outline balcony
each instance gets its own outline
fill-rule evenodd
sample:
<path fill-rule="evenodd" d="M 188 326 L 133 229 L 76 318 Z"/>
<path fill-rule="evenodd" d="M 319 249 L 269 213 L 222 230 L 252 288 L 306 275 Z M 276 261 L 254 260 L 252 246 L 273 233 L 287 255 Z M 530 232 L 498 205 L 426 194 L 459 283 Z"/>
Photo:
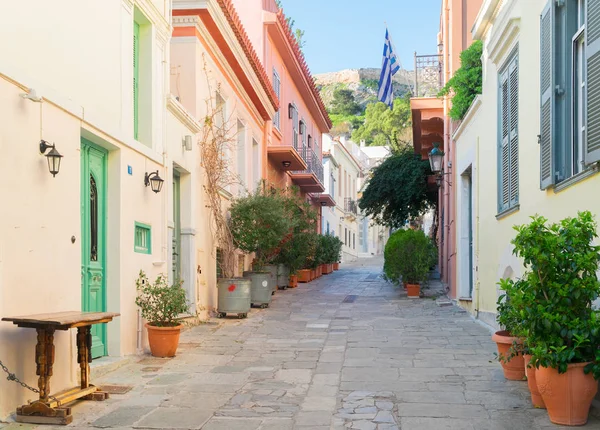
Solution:
<path fill-rule="evenodd" d="M 282 170 L 287 171 L 301 171 L 306 170 L 308 166 L 298 150 L 298 143 L 293 141 L 290 145 L 285 139 L 282 144 L 274 145 L 268 145 L 267 150 L 268 156 L 273 162 L 276 165 Z"/>
<path fill-rule="evenodd" d="M 319 205 L 328 207 L 332 207 L 336 206 L 336 202 L 335 201 L 331 195 L 326 193 L 319 193 L 317 194 L 313 194 L 312 197 L 313 202 L 314 202 Z"/>
<path fill-rule="evenodd" d="M 306 163 L 306 168 L 302 170 L 294 170 L 290 172 L 291 180 L 305 192 L 314 193 L 321 193 L 325 191 L 324 182 L 323 166 L 320 158 L 312 149 L 305 146 L 299 147 L 299 152 L 302 159 Z"/>
<path fill-rule="evenodd" d="M 356 200 L 349 198 L 345 198 L 344 203 L 344 210 L 347 217 L 355 217 L 358 213 L 358 205 Z"/>
<path fill-rule="evenodd" d="M 437 97 L 437 95 L 443 87 L 443 64 L 441 55 L 417 55 L 415 52 L 414 59 L 414 97 L 419 98 Z"/>

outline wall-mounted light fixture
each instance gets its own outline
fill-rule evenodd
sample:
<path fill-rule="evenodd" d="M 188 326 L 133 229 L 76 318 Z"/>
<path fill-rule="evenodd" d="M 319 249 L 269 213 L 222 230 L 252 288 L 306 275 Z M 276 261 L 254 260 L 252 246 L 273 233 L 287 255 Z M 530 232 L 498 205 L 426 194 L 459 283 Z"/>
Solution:
<path fill-rule="evenodd" d="M 282 164 L 284 168 L 289 168 L 291 166 L 291 162 L 289 161 L 283 161 Z"/>
<path fill-rule="evenodd" d="M 289 103 L 288 108 L 288 113 L 289 119 L 293 119 L 294 113 L 295 108 L 293 104 Z"/>
<path fill-rule="evenodd" d="M 145 174 L 145 176 L 144 183 L 146 187 L 151 186 L 152 191 L 156 193 L 158 193 L 161 191 L 164 181 L 159 175 L 158 170 L 156 172 L 148 173 Z"/>
<path fill-rule="evenodd" d="M 299 130 L 300 135 L 303 135 L 305 133 L 306 127 L 305 123 L 304 121 L 300 121 Z"/>
<path fill-rule="evenodd" d="M 430 163 L 430 167 L 433 174 L 436 175 L 436 183 L 439 188 L 442 184 L 444 175 L 448 175 L 451 173 L 443 173 L 443 160 L 445 153 L 439 147 L 439 142 L 433 143 L 434 148 L 429 152 L 428 156 Z M 448 168 L 450 168 L 452 164 L 448 163 Z"/>
<path fill-rule="evenodd" d="M 191 135 L 185 135 L 182 144 L 183 144 L 183 148 L 187 151 L 192 151 L 193 140 Z"/>
<path fill-rule="evenodd" d="M 49 171 L 54 177 L 59 173 L 61 160 L 62 156 L 56 149 L 54 144 L 50 144 L 42 139 L 39 144 L 39 149 L 41 154 L 45 154 L 46 158 L 47 158 Z M 49 149 L 52 149 L 46 155 L 45 152 Z"/>

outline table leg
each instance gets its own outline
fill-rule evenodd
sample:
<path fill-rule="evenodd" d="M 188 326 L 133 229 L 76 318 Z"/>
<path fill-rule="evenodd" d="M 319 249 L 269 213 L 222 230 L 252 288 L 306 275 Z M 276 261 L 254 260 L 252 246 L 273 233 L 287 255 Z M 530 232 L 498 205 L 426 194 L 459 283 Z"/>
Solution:
<path fill-rule="evenodd" d="M 84 389 L 90 386 L 89 376 L 90 372 L 89 364 L 91 361 L 91 329 L 90 325 L 85 327 L 78 327 L 77 334 L 78 362 L 80 366 L 81 380 L 81 388 Z"/>
<path fill-rule="evenodd" d="M 36 374 L 39 376 L 38 380 L 39 396 L 40 401 L 47 402 L 50 394 L 50 378 L 52 375 L 52 369 L 55 356 L 54 355 L 54 346 L 53 342 L 54 338 L 54 329 L 50 328 L 37 328 L 37 334 L 36 357 Z"/>

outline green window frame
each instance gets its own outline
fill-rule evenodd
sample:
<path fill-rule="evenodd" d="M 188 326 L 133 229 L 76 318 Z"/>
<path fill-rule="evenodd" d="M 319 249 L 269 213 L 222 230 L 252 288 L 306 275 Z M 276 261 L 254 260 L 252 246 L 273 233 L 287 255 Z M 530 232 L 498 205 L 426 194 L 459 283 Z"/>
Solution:
<path fill-rule="evenodd" d="M 151 226 L 143 223 L 135 222 L 134 235 L 134 251 L 137 253 L 148 254 L 152 254 L 151 237 Z"/>
<path fill-rule="evenodd" d="M 138 141 L 139 119 L 139 64 L 140 42 L 140 26 L 138 22 L 134 21 L 133 42 L 133 117 L 134 139 Z"/>
<path fill-rule="evenodd" d="M 498 214 L 502 213 L 517 207 L 519 203 L 519 133 L 518 128 L 519 118 L 519 67 L 518 48 L 516 48 L 499 71 L 498 123 Z"/>

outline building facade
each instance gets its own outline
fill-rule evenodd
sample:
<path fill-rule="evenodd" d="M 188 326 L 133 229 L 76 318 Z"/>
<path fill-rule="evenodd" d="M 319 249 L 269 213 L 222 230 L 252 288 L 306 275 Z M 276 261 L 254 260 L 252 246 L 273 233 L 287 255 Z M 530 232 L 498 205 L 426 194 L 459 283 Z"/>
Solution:
<path fill-rule="evenodd" d="M 497 282 L 504 277 L 518 278 L 523 272 L 523 264 L 512 252 L 511 239 L 515 236 L 514 225 L 525 224 L 537 213 L 554 222 L 577 215 L 577 211 L 588 210 L 595 214 L 600 213 L 600 204 L 591 197 L 599 186 L 598 165 L 600 158 L 600 138 L 597 119 L 600 106 L 596 101 L 600 71 L 596 65 L 600 56 L 598 44 L 600 3 L 572 0 L 561 2 L 538 0 L 530 2 L 513 0 L 508 2 L 488 1 L 481 8 L 473 29 L 473 37 L 483 41 L 483 92 L 473 103 L 455 136 L 458 160 L 453 178 L 460 184 L 457 196 L 457 223 L 463 237 L 473 237 L 472 250 L 464 243 L 458 247 L 458 274 L 466 299 L 459 303 L 486 323 L 495 326 L 496 304 L 499 293 Z M 473 280 L 473 287 L 469 290 L 468 278 Z"/>
<path fill-rule="evenodd" d="M 235 141 L 225 155 L 237 181 L 222 190 L 223 204 L 255 187 L 267 174 L 267 141 L 279 102 L 273 85 L 231 2 L 218 0 L 196 1 L 121 0 L 108 5 L 69 1 L 60 8 L 35 0 L 35 13 L 31 13 L 31 4 L 9 3 L 2 6 L 0 37 L 10 41 L 16 33 L 29 36 L 0 46 L 0 112 L 5 120 L 0 127 L 0 147 L 6 155 L 0 165 L 10 182 L 0 190 L 2 201 L 12 203 L 0 207 L 0 315 L 5 317 L 75 310 L 116 312 L 121 315 L 109 324 L 93 328 L 93 358 L 130 356 L 146 349 L 143 323 L 135 303 L 135 281 L 142 270 L 152 279 L 161 273 L 183 281 L 192 315 L 204 319 L 216 305 L 216 249 L 203 188 L 204 175 L 199 143 L 210 101 L 231 128 Z M 35 344 L 35 331 L 1 323 L 0 328 L 0 361 L 31 385 L 36 368 L 30 354 Z M 52 382 L 53 393 L 77 384 L 74 336 L 67 332 L 55 333 L 56 357 Z M 0 419 L 12 414 L 16 406 L 35 396 L 18 385 L 0 377 Z M 50 168 L 47 144 L 62 155 L 59 171 Z M 238 272 L 248 265 L 247 257 L 239 255 Z M 102 26 L 89 26 L 89 15 L 98 19 Z M 28 19 L 19 23 L 10 17 L 27 15 Z"/>
<path fill-rule="evenodd" d="M 443 171 L 437 187 L 435 176 L 430 178 L 429 185 L 432 189 L 438 187 L 438 206 L 433 228 L 439 251 L 438 263 L 442 281 L 444 282 L 451 297 L 456 298 L 459 294 L 456 271 L 457 260 L 456 256 L 457 236 L 455 217 L 456 185 L 454 181 L 453 167 L 456 163 L 456 150 L 451 137 L 458 124 L 448 116 L 451 105 L 449 97 L 438 98 L 437 93 L 451 78 L 460 65 L 460 53 L 470 46 L 472 39 L 470 31 L 483 0 L 442 0 L 437 53 L 432 55 L 415 55 L 415 91 L 411 103 L 413 135 L 413 143 L 416 153 L 426 159 L 436 143 L 444 153 Z"/>

